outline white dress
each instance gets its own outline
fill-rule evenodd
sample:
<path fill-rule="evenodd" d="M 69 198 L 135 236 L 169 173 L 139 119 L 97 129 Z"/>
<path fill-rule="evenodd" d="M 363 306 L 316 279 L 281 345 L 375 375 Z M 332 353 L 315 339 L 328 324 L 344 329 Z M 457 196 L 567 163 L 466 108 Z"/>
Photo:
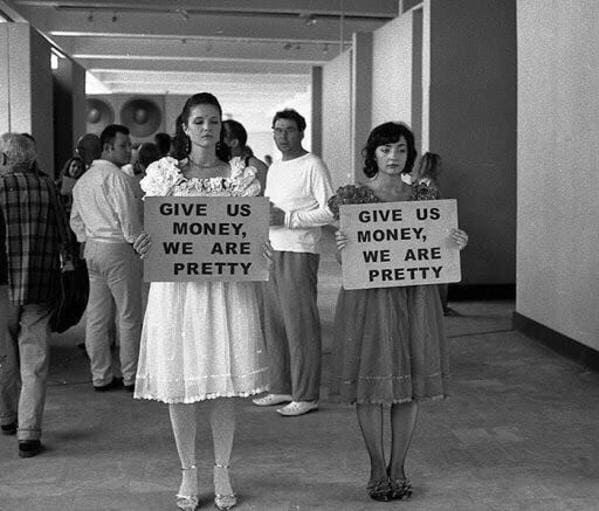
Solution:
<path fill-rule="evenodd" d="M 268 389 L 268 374 L 255 282 L 152 282 L 143 325 L 134 397 L 172 403 L 189 403 L 220 397 L 243 397 L 260 393 Z M 149 166 L 141 185 L 146 195 L 203 196 L 255 196 L 261 191 L 253 167 L 245 167 L 238 161 L 231 161 L 231 174 L 229 178 L 188 179 L 183 176 L 175 159 L 167 157 Z"/>

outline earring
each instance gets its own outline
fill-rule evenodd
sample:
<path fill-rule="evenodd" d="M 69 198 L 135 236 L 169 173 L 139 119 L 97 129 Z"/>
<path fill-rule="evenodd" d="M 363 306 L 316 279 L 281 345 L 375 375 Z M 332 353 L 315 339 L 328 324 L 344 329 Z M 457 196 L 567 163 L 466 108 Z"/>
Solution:
<path fill-rule="evenodd" d="M 185 148 L 185 153 L 188 154 L 191 152 L 191 141 L 189 137 L 189 136 L 186 135 Z"/>

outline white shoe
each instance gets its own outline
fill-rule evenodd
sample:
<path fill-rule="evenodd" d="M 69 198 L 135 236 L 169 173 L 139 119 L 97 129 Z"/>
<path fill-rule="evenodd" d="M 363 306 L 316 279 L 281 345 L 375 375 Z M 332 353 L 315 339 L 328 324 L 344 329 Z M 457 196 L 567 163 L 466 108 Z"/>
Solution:
<path fill-rule="evenodd" d="M 260 398 L 253 399 L 252 402 L 257 406 L 271 406 L 289 402 L 292 401 L 292 396 L 284 394 L 268 394 Z"/>
<path fill-rule="evenodd" d="M 293 401 L 287 405 L 283 407 L 276 410 L 280 415 L 285 416 L 297 416 L 302 415 L 314 410 L 318 409 L 319 404 L 317 400 L 313 401 Z"/>

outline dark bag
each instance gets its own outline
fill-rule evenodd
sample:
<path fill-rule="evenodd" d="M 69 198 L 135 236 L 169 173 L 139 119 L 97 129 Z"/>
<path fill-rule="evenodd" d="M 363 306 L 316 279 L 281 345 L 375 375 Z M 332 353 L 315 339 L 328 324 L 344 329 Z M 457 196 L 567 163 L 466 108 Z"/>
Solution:
<path fill-rule="evenodd" d="M 81 319 L 85 311 L 87 304 L 89 292 L 89 284 L 87 267 L 84 259 L 77 259 L 73 264 L 72 269 L 63 268 L 60 278 L 61 285 L 56 307 L 50 322 L 51 332 L 62 333 L 71 327 L 77 325 Z"/>

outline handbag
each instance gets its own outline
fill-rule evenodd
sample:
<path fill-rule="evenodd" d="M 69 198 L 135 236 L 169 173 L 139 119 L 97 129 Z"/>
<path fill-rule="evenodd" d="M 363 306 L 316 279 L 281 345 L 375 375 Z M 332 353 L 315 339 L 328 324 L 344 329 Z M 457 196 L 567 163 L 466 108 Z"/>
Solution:
<path fill-rule="evenodd" d="M 76 258 L 72 264 L 64 264 L 61 271 L 60 278 L 60 287 L 56 305 L 50 323 L 51 332 L 62 333 L 79 323 L 86 309 L 89 295 L 89 284 L 87 267 L 84 259 Z"/>

